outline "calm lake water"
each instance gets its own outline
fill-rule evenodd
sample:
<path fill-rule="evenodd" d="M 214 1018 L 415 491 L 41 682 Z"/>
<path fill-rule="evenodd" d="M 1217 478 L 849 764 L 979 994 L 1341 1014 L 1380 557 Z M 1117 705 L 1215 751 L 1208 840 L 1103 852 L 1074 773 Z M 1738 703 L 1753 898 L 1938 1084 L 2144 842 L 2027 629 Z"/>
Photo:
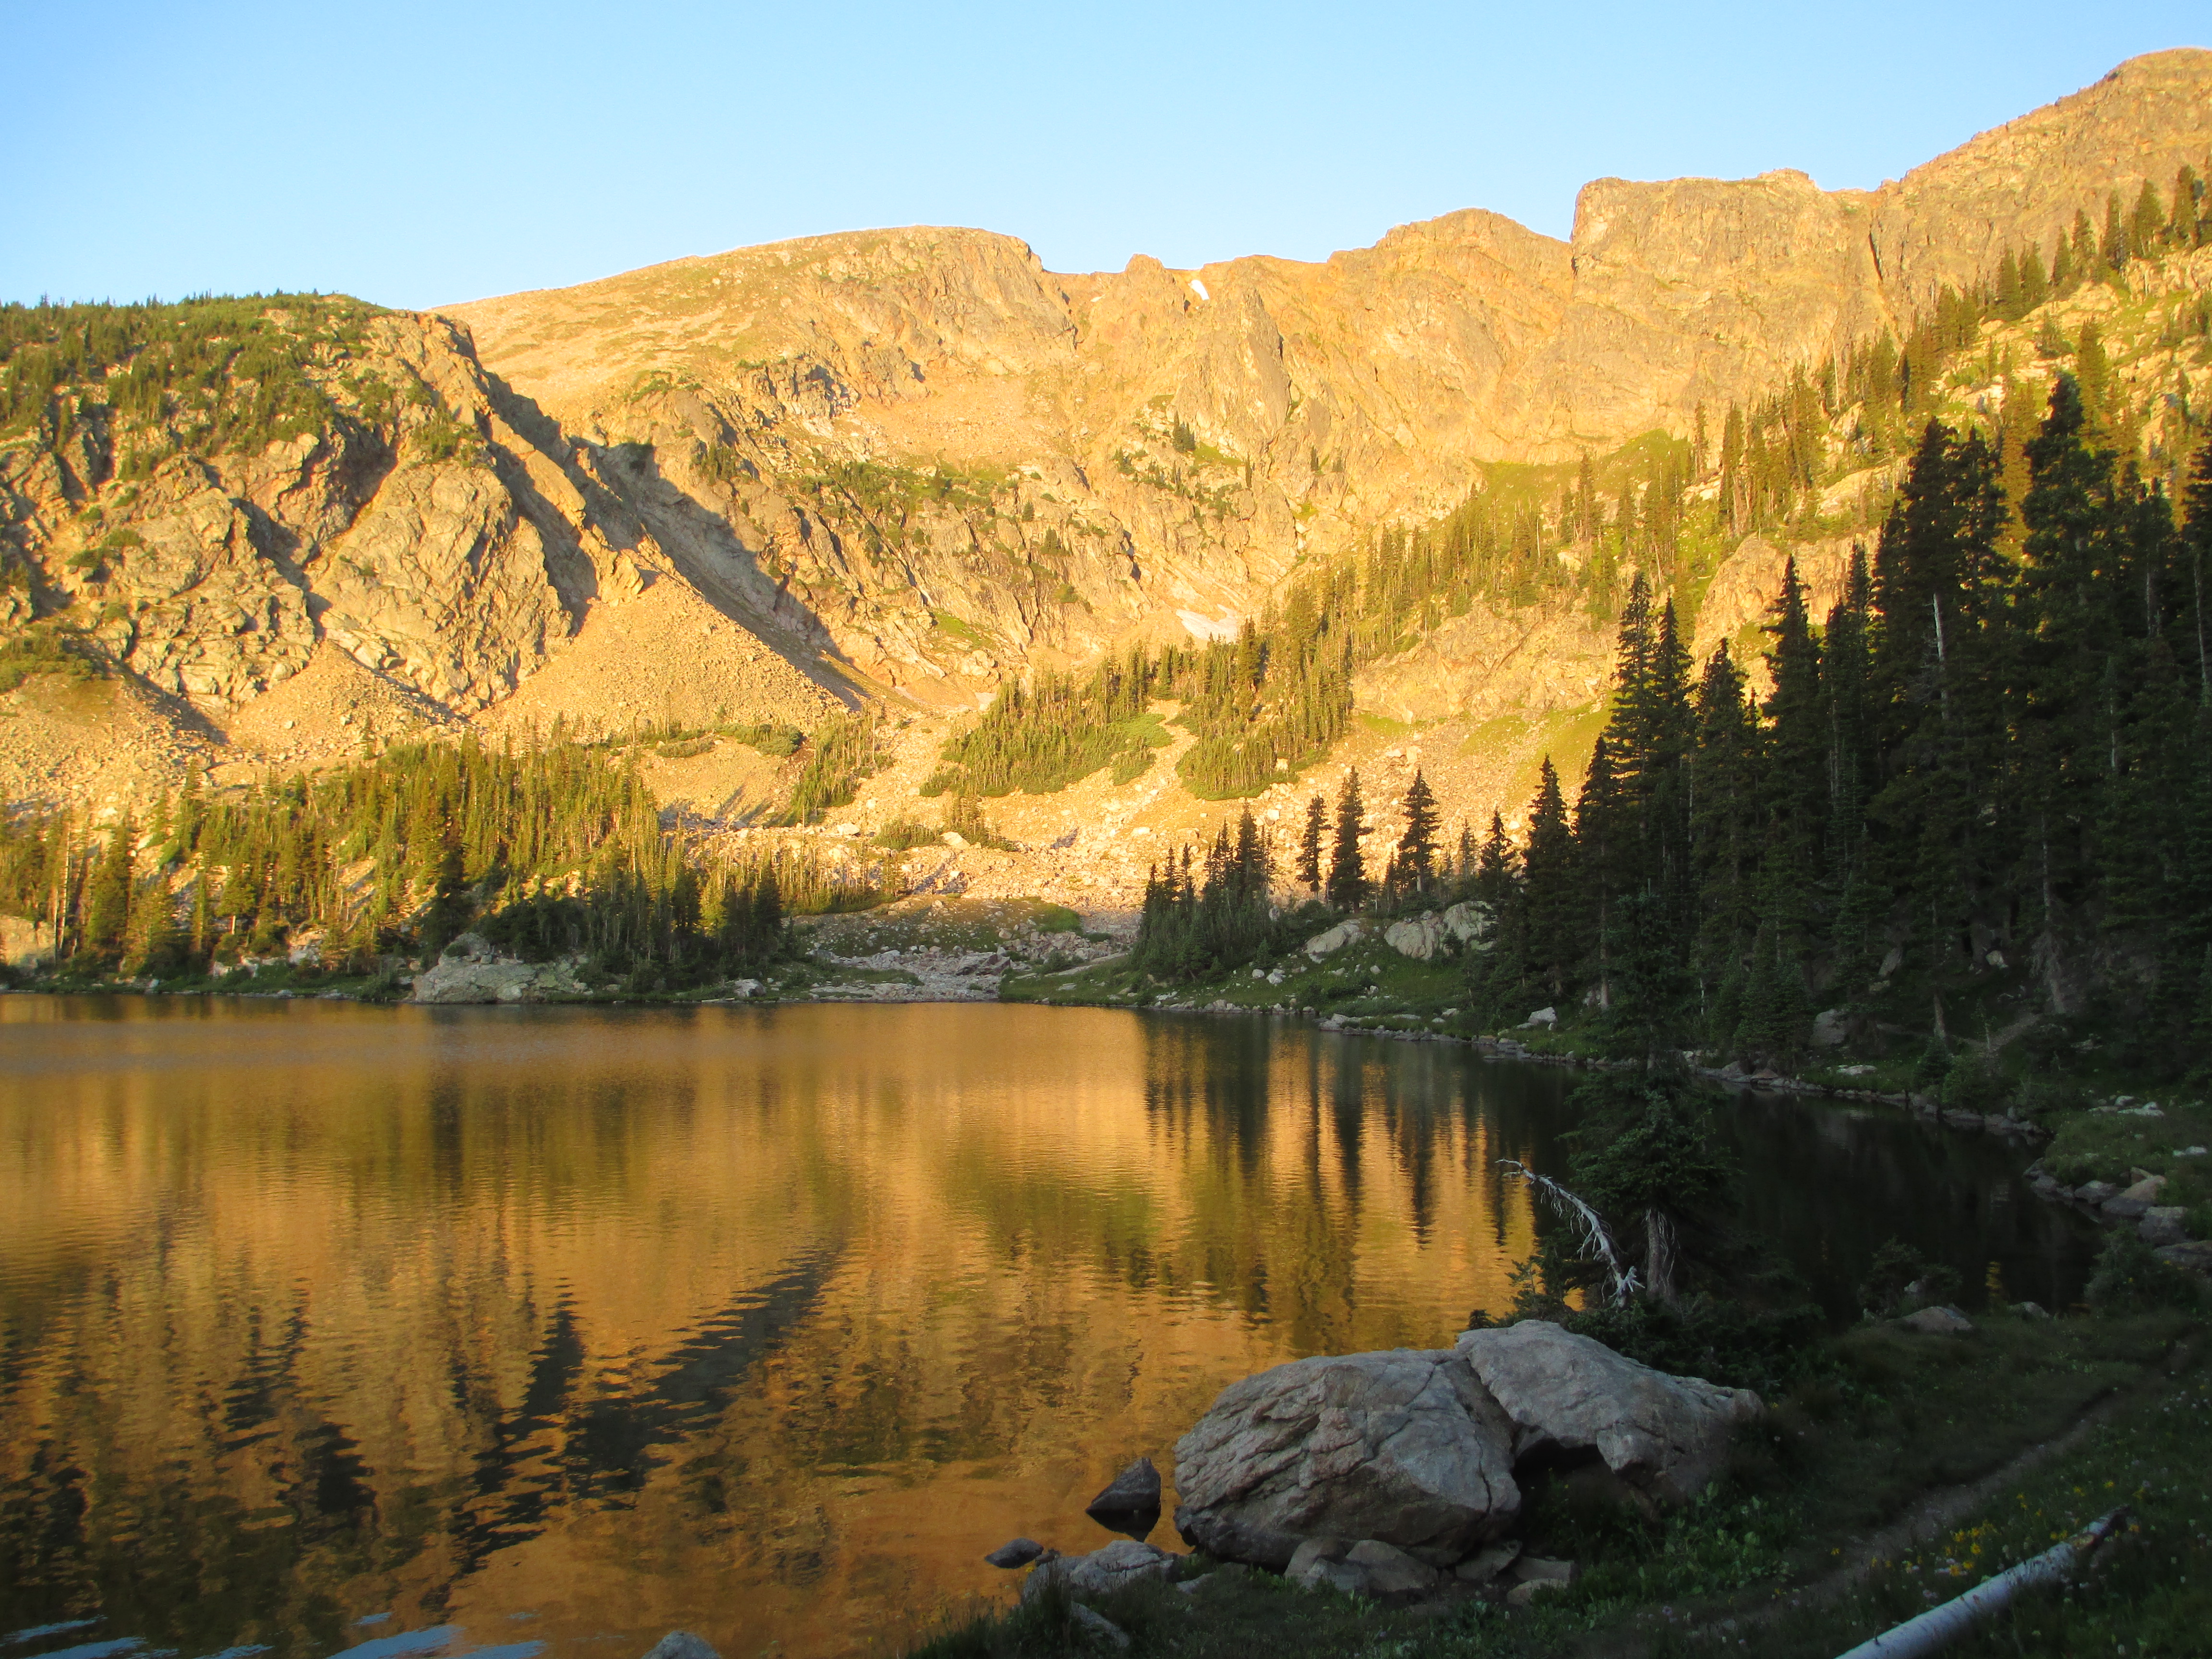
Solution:
<path fill-rule="evenodd" d="M 1288 1024 L 989 1005 L 663 1010 L 381 1009 L 307 1002 L 0 997 L 0 1638 L 8 1659 L 99 1659 L 131 1640 L 191 1658 L 259 1644 L 282 1659 L 388 1659 L 432 1641 L 490 1659 L 632 1659 L 671 1627 L 701 1632 L 726 1656 L 890 1651 L 934 1610 L 1012 1589 L 979 1556 L 1016 1533 L 1080 1549 L 1107 1541 L 1080 1508 L 1129 1457 L 1149 1453 L 1171 1476 L 1171 1446 L 1229 1380 L 1305 1353 L 1449 1343 L 1474 1305 L 1504 1306 L 1536 1219 L 1498 1158 L 1563 1173 L 1568 1073 Z M 2028 1154 L 1882 1112 L 1747 1097 L 1722 1107 L 1746 1172 L 1748 1208 L 1840 1312 L 1876 1245 L 1894 1232 L 1954 1262 L 1972 1291 L 2065 1304 L 2078 1297 L 2086 1247 L 2073 1223 L 2029 1198 L 2016 1175 Z"/>

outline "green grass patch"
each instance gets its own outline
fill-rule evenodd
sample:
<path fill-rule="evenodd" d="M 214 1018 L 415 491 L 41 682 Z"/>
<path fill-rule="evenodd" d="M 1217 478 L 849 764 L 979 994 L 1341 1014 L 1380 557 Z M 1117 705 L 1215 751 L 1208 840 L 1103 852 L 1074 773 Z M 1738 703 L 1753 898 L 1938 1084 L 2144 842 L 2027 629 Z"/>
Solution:
<path fill-rule="evenodd" d="M 107 677 L 107 668 L 88 643 L 71 630 L 51 625 L 34 626 L 0 643 L 0 694 L 14 690 L 35 675 L 54 675 L 71 683 L 87 683 Z"/>

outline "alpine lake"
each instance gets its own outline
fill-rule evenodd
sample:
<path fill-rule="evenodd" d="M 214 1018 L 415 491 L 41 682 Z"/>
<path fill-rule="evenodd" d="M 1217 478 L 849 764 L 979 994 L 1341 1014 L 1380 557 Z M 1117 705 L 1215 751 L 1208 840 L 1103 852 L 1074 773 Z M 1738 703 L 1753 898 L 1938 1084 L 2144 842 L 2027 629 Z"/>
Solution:
<path fill-rule="evenodd" d="M 1564 1175 L 1574 1073 L 1280 1021 L 988 1005 L 421 1009 L 301 1000 L 0 996 L 0 1653 L 11 1659 L 477 1655 L 479 1659 L 632 1659 L 677 1627 L 739 1656 L 895 1652 L 933 1618 L 1014 1589 L 981 1555 L 1017 1534 L 1077 1552 L 1109 1540 L 1082 1507 L 1132 1457 L 1150 1455 L 1172 1483 L 1172 1446 L 1228 1382 L 1304 1354 L 1448 1346 L 1477 1306 L 1502 1310 L 1539 1230 L 1555 1224 L 1499 1160 Z M 1746 1223 L 1772 1237 L 1839 1321 L 1879 1245 L 1895 1235 L 1960 1272 L 1966 1300 L 2077 1301 L 2093 1246 L 2082 1224 L 2029 1196 L 2025 1149 L 1875 1108 L 1743 1091 L 1716 1097 L 1719 1124 L 1741 1171 Z"/>

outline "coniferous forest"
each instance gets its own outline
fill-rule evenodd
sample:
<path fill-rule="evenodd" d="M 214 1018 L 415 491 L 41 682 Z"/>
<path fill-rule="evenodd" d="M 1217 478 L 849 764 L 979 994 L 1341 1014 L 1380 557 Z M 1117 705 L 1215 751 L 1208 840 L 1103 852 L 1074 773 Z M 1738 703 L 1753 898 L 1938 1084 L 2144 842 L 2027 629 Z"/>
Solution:
<path fill-rule="evenodd" d="M 128 817 L 102 830 L 66 813 L 0 830 L 0 906 L 40 922 L 64 967 L 82 978 L 191 979 L 279 953 L 310 937 L 325 972 L 356 977 L 390 974 L 405 957 L 429 961 L 465 929 L 530 962 L 579 955 L 599 977 L 636 993 L 674 990 L 762 969 L 787 951 L 786 914 L 864 906 L 881 896 L 872 869 L 832 867 L 800 851 L 724 858 L 664 830 L 659 807 L 633 766 L 557 736 L 519 751 L 477 743 L 407 744 L 318 777 L 272 778 L 252 791 L 210 792 L 196 781 L 160 800 L 144 823 Z"/>
<path fill-rule="evenodd" d="M 2167 1079 L 2212 1069 L 2212 628 L 2204 583 L 2212 546 L 2212 444 L 2197 456 L 2180 508 L 2097 440 L 2075 381 L 2063 377 L 2026 452 L 2023 488 L 2009 498 L 1991 445 L 1931 421 L 1922 432 L 1893 508 L 1828 616 L 1811 616 L 1793 567 L 1767 619 L 1761 661 L 1740 662 L 1724 644 L 1704 664 L 1690 661 L 1674 609 L 1636 579 L 1623 607 L 1611 712 L 1573 796 L 1547 761 L 1519 842 L 1498 818 L 1440 866 L 1416 812 L 1375 894 L 1474 896 L 1490 907 L 1495 933 L 1463 959 L 1474 1008 L 1494 1029 L 1544 1006 L 1589 1020 L 1615 1052 L 1640 1054 L 1696 1047 L 1784 1068 L 1807 1054 L 1817 1010 L 1850 1011 L 1907 985 L 1925 992 L 1931 1082 L 1948 1066 L 1944 997 L 2008 975 L 2021 1039 L 2055 1064 L 2062 1047 L 2105 1045 L 2107 1062 Z M 1273 853 L 1246 821 L 1243 835 L 1155 876 L 1139 954 L 1177 977 L 1254 959 L 1279 942 L 1262 898 Z M 1355 774 L 1323 871 L 1324 808 L 1316 798 L 1293 875 L 1340 914 L 1364 907 Z"/>
<path fill-rule="evenodd" d="M 1784 1065 L 1805 1051 L 1815 1009 L 1848 1003 L 1904 976 L 1928 987 L 1940 1040 L 1944 985 L 2008 967 L 2029 974 L 2019 1009 L 2051 1041 L 2077 1020 L 2123 1046 L 2120 1062 L 2167 1077 L 2212 1062 L 2212 667 L 2203 578 L 2212 541 L 2212 446 L 2197 456 L 2182 514 L 2093 439 L 2077 386 L 2066 378 L 2027 451 L 2025 493 L 2008 502 L 1991 449 L 1978 435 L 1927 426 L 1870 556 L 1856 558 L 1847 593 L 1824 620 L 1808 615 L 1793 569 L 1767 623 L 1763 696 L 1724 647 L 1702 665 L 1687 661 L 1671 609 L 1635 591 L 1624 613 L 1613 711 L 1571 809 L 1551 777 L 1531 807 L 1528 844 L 1482 877 L 1499 911 L 1498 945 L 1471 965 L 1471 989 L 1499 1016 L 1545 1004 L 1592 1006 L 1626 1048 L 1712 1045 L 1750 1060 Z M 2015 506 L 2021 531 L 2016 559 L 2002 545 Z"/>

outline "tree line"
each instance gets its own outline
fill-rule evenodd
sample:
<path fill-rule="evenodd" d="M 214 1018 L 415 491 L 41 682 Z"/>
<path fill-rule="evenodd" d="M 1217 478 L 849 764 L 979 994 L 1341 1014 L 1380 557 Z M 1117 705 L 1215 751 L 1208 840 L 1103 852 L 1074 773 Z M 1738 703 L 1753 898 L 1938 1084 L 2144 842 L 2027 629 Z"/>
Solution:
<path fill-rule="evenodd" d="M 458 744 L 407 744 L 320 776 L 270 780 L 248 791 L 210 792 L 198 777 L 161 798 L 144 821 L 128 817 L 102 830 L 70 813 L 0 826 L 0 908 L 38 922 L 63 972 L 89 978 L 197 975 L 276 954 L 311 933 L 327 970 L 361 975 L 396 955 L 431 959 L 461 931 L 472 927 L 532 960 L 574 953 L 641 988 L 671 988 L 761 968 L 784 951 L 786 913 L 859 907 L 880 896 L 868 872 L 843 872 L 790 851 L 738 860 L 715 858 L 662 829 L 658 806 L 635 768 L 580 743 L 494 749 L 471 737 Z"/>
<path fill-rule="evenodd" d="M 2053 1014 L 2027 1041 L 2056 1044 L 2092 1024 L 2135 1066 L 2165 1075 L 2212 1061 L 2212 661 L 2203 568 L 2212 548 L 2212 443 L 2197 456 L 2180 523 L 2165 491 L 2095 438 L 2076 383 L 2063 376 L 2025 453 L 2026 490 L 2008 501 L 1995 448 L 1979 433 L 1926 424 L 1869 560 L 1856 550 L 1839 600 L 1817 625 L 1793 562 L 1766 623 L 1763 697 L 1725 643 L 1693 672 L 1673 607 L 1638 584 L 1623 613 L 1613 707 L 1571 809 L 1548 760 L 1517 844 L 1494 817 L 1474 883 L 1499 916 L 1495 948 L 1468 963 L 1471 993 L 1493 1018 L 1589 1007 L 1620 1047 L 1637 1053 L 1697 1043 L 1782 1065 L 1804 1052 L 1815 1007 L 1848 1004 L 1900 980 L 1922 986 L 1941 1042 L 1944 994 L 2002 969 L 2032 971 L 2034 1001 Z M 2021 529 L 2016 556 L 2005 545 L 2015 507 Z"/>

